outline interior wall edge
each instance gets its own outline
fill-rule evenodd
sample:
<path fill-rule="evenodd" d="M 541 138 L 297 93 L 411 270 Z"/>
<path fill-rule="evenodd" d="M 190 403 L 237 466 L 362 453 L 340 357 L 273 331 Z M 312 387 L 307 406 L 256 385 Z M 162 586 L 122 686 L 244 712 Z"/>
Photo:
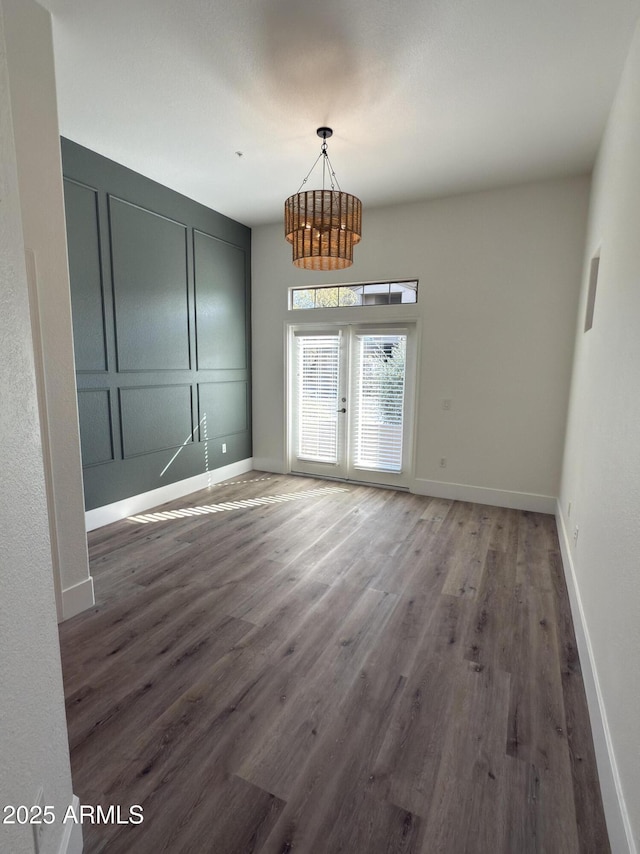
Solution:
<path fill-rule="evenodd" d="M 254 468 L 254 458 L 245 459 L 210 471 L 203 472 L 195 476 L 106 505 L 85 512 L 86 528 L 87 532 L 112 523 L 181 497 L 206 488 L 223 481 L 246 473 Z"/>
<path fill-rule="evenodd" d="M 593 650 L 575 569 L 571 554 L 570 543 L 563 517 L 561 505 L 558 499 L 555 513 L 560 545 L 563 569 L 567 587 L 590 719 L 603 803 L 611 847 L 613 854 L 638 854 L 634 840 L 615 755 L 604 700 L 600 686 Z"/>
<path fill-rule="evenodd" d="M 69 821 L 65 823 L 65 832 L 59 849 L 58 854 L 83 854 L 83 845 L 82 824 L 78 822 Z M 80 806 L 79 798 L 74 793 L 71 805 L 76 816 L 79 812 Z"/>
<path fill-rule="evenodd" d="M 59 622 L 67 620 L 88 609 L 94 606 L 95 600 L 93 578 L 91 575 L 86 579 L 62 591 L 62 617 Z"/>
<path fill-rule="evenodd" d="M 284 474 L 289 472 L 281 459 L 265 457 L 253 457 L 254 464 L 254 468 L 259 471 L 263 471 L 280 474 Z"/>
<path fill-rule="evenodd" d="M 37 3 L 8 0 L 5 9 L 5 24 L 7 31 L 7 57 L 10 69 L 11 104 L 32 322 L 32 341 L 38 390 L 40 427 L 45 473 L 54 582 L 59 619 L 62 606 L 62 590 L 87 578 L 89 574 L 87 547 L 83 523 L 84 504 L 72 331 L 70 292 L 59 142 L 59 133 L 50 14 Z"/>

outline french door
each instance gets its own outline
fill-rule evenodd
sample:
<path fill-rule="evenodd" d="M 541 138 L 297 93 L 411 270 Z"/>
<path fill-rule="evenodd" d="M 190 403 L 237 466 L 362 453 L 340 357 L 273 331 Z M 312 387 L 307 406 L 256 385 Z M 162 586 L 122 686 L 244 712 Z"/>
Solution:
<path fill-rule="evenodd" d="M 333 325 L 319 328 L 294 328 L 290 340 L 290 363 L 292 367 L 290 379 L 290 464 L 293 472 L 388 485 L 408 486 L 410 475 L 414 337 L 407 326 Z"/>

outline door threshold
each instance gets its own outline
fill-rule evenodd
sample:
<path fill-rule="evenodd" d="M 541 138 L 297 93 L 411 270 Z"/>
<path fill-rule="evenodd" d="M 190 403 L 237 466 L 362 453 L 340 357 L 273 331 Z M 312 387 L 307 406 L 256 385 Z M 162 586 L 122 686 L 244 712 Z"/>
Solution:
<path fill-rule="evenodd" d="M 385 484 L 347 478 L 333 477 L 329 475 L 313 474 L 309 474 L 304 472 L 292 471 L 288 474 L 295 476 L 332 481 L 360 486 L 364 486 L 377 488 L 404 492 L 409 493 L 410 489 L 408 486 Z"/>

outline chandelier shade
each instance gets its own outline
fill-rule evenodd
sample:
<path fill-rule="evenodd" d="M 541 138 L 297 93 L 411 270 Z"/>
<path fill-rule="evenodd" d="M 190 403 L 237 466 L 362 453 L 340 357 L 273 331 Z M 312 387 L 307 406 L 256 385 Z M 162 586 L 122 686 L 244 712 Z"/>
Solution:
<path fill-rule="evenodd" d="M 317 135 L 323 139 L 320 155 L 303 181 L 299 191 L 287 199 L 284 206 L 285 234 L 286 240 L 292 244 L 293 264 L 298 268 L 322 271 L 339 270 L 350 266 L 353 262 L 353 246 L 360 241 L 362 232 L 362 204 L 358 198 L 341 190 L 328 156 L 326 140 L 334 133 L 330 128 L 322 127 L 317 129 Z M 323 189 L 301 191 L 320 158 L 323 164 Z M 326 173 L 330 176 L 331 189 L 324 189 Z"/>
<path fill-rule="evenodd" d="M 299 268 L 326 271 L 346 268 L 353 263 L 353 246 L 361 240 L 362 206 L 358 198 L 348 193 L 334 190 L 313 190 L 294 194 L 285 201 L 285 238 L 293 246 L 293 264 Z"/>

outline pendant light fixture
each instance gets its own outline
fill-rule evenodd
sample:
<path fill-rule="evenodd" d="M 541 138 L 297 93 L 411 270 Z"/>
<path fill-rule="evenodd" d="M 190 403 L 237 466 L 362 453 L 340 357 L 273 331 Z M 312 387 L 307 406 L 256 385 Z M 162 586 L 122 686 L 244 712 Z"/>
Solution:
<path fill-rule="evenodd" d="M 327 152 L 327 139 L 333 135 L 332 128 L 319 127 L 316 134 L 323 139 L 320 154 L 304 179 L 297 193 L 285 200 L 285 238 L 293 246 L 293 264 L 299 268 L 324 271 L 343 269 L 353 264 L 353 246 L 361 240 L 362 204 L 358 198 L 341 190 Z M 320 159 L 322 159 L 322 189 L 301 191 Z M 331 189 L 324 189 L 328 177 Z"/>

